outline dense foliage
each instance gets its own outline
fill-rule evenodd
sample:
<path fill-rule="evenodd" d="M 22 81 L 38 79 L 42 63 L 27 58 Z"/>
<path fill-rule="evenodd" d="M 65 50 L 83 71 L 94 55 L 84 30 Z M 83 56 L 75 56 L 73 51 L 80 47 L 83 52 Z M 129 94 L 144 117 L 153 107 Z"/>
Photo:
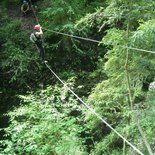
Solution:
<path fill-rule="evenodd" d="M 131 0 L 86 0 L 82 1 L 78 0 L 49 0 L 39 1 L 36 3 L 37 7 L 37 16 L 44 31 L 44 38 L 46 53 L 46 58 L 50 66 L 67 84 L 72 89 L 115 129 L 142 152 L 146 155 L 153 155 L 155 151 L 155 125 L 154 121 L 155 115 L 155 52 L 150 52 L 155 50 L 155 12 L 154 8 L 155 4 L 154 0 L 139 0 L 135 1 Z M 40 62 L 35 46 L 29 40 L 29 35 L 36 21 L 32 9 L 27 15 L 23 15 L 20 11 L 20 2 L 16 0 L 12 1 L 6 0 L 0 2 L 1 6 L 0 33 L 1 36 L 0 41 L 1 52 L 0 63 L 0 96 L 2 100 L 0 104 L 0 154 L 27 154 L 42 155 L 46 154 L 61 155 L 89 155 L 136 155 L 137 153 L 84 106 L 77 100 L 75 96 L 68 91 L 66 87 L 61 85 L 46 66 Z M 100 40 L 99 44 L 74 38 L 56 34 L 49 30 L 58 31 L 73 35 Z"/>

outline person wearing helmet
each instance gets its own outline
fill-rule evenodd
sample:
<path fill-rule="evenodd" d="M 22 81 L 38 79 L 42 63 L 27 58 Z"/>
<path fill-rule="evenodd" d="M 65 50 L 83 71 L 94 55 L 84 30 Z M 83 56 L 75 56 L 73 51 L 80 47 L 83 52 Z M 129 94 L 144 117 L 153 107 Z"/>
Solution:
<path fill-rule="evenodd" d="M 45 52 L 43 45 L 43 41 L 42 37 L 43 33 L 41 26 L 39 24 L 37 25 L 34 26 L 34 31 L 35 32 L 31 33 L 30 38 L 31 41 L 35 44 L 37 48 L 39 53 L 39 57 L 41 58 L 42 62 L 44 62 L 44 58 Z"/>
<path fill-rule="evenodd" d="M 21 11 L 25 14 L 29 11 L 30 7 L 29 9 L 29 0 L 21 0 Z"/>
<path fill-rule="evenodd" d="M 36 11 L 37 7 L 35 4 L 36 0 L 21 0 L 21 10 L 25 15 L 30 9 L 31 11 L 31 8 L 35 9 Z"/>

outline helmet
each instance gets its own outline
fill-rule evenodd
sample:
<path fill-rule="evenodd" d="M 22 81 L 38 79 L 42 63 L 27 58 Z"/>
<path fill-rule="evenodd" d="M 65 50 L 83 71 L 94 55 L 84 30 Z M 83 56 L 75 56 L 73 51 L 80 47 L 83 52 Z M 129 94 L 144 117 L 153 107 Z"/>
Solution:
<path fill-rule="evenodd" d="M 40 30 L 40 25 L 35 25 L 34 28 L 34 30 Z"/>

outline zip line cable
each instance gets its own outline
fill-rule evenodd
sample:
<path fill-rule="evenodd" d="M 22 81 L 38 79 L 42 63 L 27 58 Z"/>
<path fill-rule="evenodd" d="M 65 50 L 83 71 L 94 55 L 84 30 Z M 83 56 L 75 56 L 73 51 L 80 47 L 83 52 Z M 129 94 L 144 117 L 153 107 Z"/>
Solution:
<path fill-rule="evenodd" d="M 155 54 L 155 51 L 148 50 L 137 48 L 126 46 L 124 46 L 118 45 L 119 46 L 123 48 L 130 49 L 131 50 L 142 51 L 143 52 Z M 117 45 L 116 45 L 116 46 L 117 46 Z"/>
<path fill-rule="evenodd" d="M 68 89 L 80 102 L 84 104 L 87 108 L 88 109 L 94 114 L 105 124 L 114 132 L 122 139 L 130 146 L 138 153 L 141 155 L 144 155 L 142 152 L 133 145 L 125 138 L 118 132 L 108 123 L 98 114 L 94 111 L 96 110 L 94 110 L 86 103 L 75 93 L 74 92 L 73 90 L 68 87 L 66 83 L 62 81 L 59 77 L 50 67 L 47 63 L 46 61 L 45 63 L 46 67 L 50 70 L 55 77 Z"/>
<path fill-rule="evenodd" d="M 101 41 L 96 40 L 82 37 L 78 36 L 65 33 L 52 30 L 51 30 L 44 28 L 43 27 L 44 30 L 52 32 L 58 34 L 66 36 L 75 38 L 79 39 L 93 42 L 100 43 Z"/>
<path fill-rule="evenodd" d="M 96 40 L 94 39 L 86 38 L 78 36 L 65 33 L 52 30 L 48 29 L 43 27 L 44 30 L 58 34 L 66 36 L 75 38 L 88 41 L 97 43 L 101 43 L 103 41 Z M 155 54 L 155 51 L 148 50 L 137 48 L 127 46 L 117 45 L 115 46 L 117 46 L 128 49 L 133 50 L 140 51 L 144 52 L 151 53 Z"/>

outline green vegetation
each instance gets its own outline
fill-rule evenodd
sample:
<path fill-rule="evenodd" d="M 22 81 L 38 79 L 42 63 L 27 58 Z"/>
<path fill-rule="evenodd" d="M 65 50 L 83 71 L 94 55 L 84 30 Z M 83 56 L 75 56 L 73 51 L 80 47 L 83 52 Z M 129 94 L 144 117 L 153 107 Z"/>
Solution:
<path fill-rule="evenodd" d="M 41 1 L 37 0 L 37 14 L 40 23 L 43 28 L 46 53 L 46 60 L 55 73 L 65 81 L 69 87 L 85 101 L 116 130 L 141 151 L 145 155 L 154 155 L 155 151 L 155 124 L 154 120 L 155 116 L 155 53 L 148 52 L 125 48 L 127 46 L 150 51 L 155 51 L 155 12 L 154 8 L 155 4 L 154 0 L 137 0 L 136 2 L 132 0 L 86 0 L 82 1 L 76 0 L 47 0 Z M 4 0 L 0 2 L 0 14 L 2 17 L 0 20 L 0 48 L 1 55 L 0 60 L 0 96 L 1 100 L 0 107 L 0 154 L 17 154 L 21 155 L 25 154 L 40 155 L 111 155 L 139 155 L 128 145 L 95 116 L 66 89 L 53 75 L 45 65 L 40 62 L 36 48 L 29 40 L 29 36 L 36 22 L 31 9 L 28 15 L 23 16 L 16 13 L 19 8 L 20 12 L 20 3 L 16 0 L 10 2 L 9 0 Z M 58 31 L 73 35 L 100 40 L 99 44 L 74 38 L 56 34 L 52 32 L 44 30 L 44 28 L 51 30 Z"/>

